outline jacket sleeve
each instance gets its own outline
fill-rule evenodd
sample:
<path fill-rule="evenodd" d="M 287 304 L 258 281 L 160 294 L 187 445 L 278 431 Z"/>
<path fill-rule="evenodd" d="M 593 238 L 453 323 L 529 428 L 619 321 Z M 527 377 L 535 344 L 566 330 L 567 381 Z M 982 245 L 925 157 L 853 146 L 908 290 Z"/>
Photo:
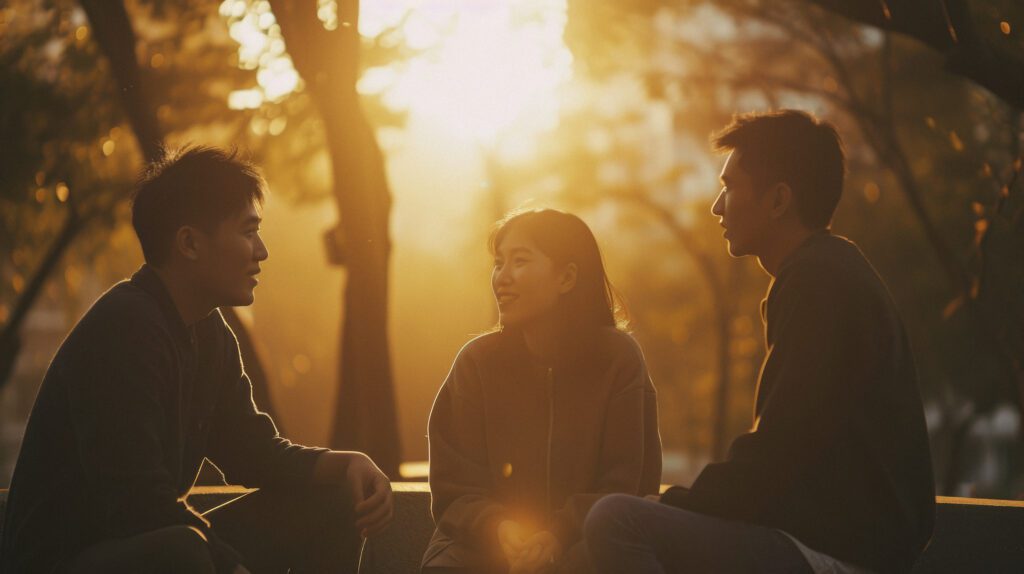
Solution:
<path fill-rule="evenodd" d="M 875 327 L 877 314 L 863 294 L 857 293 L 841 280 L 826 274 L 795 270 L 778 292 L 777 305 L 768 307 L 769 345 L 759 384 L 758 411 L 752 430 L 738 437 L 731 446 L 726 461 L 707 465 L 689 490 L 676 487 L 662 495 L 662 503 L 729 519 L 751 521 L 758 517 L 769 503 L 794 485 L 831 445 L 842 427 L 850 423 L 851 416 L 862 399 L 865 382 L 870 381 L 878 363 L 879 335 L 885 331 Z"/>
<path fill-rule="evenodd" d="M 123 537 L 174 525 L 189 525 L 209 534 L 209 524 L 178 498 L 175 478 L 167 465 L 179 459 L 178 453 L 168 452 L 174 445 L 167 443 L 168 434 L 177 430 L 167 402 L 173 400 L 178 389 L 170 336 L 157 321 L 142 312 L 133 317 L 121 316 L 109 320 L 102 333 L 93 334 L 94 342 L 80 363 L 86 371 L 69 378 L 68 399 L 79 462 L 83 468 L 96 524 L 106 537 Z"/>
<path fill-rule="evenodd" d="M 639 347 L 632 341 L 632 348 L 618 365 L 613 365 L 617 380 L 607 404 L 599 464 L 593 492 L 572 494 L 564 505 L 554 513 L 551 529 L 565 548 L 581 540 L 583 522 L 592 505 L 605 494 L 616 493 L 642 495 L 656 493 L 659 487 L 661 468 L 661 448 L 657 425 L 656 393 Z"/>
<path fill-rule="evenodd" d="M 252 487 L 281 486 L 296 486 L 309 484 L 316 458 L 328 449 L 307 447 L 295 444 L 280 436 L 270 416 L 258 410 L 252 398 L 252 384 L 243 370 L 236 340 L 225 323 L 223 366 L 226 378 L 212 416 L 208 457 L 224 474 L 227 482 Z"/>
<path fill-rule="evenodd" d="M 492 498 L 492 483 L 485 440 L 484 413 L 479 373 L 464 349 L 459 355 L 436 398 L 429 418 L 428 429 L 431 500 L 431 512 L 438 529 L 450 537 L 477 547 L 489 547 L 496 542 L 497 525 L 505 517 L 505 507 Z"/>

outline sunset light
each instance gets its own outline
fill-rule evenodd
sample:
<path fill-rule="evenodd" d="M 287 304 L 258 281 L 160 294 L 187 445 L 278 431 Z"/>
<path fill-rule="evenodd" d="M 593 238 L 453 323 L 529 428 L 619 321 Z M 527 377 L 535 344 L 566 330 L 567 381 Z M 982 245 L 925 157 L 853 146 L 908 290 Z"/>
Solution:
<path fill-rule="evenodd" d="M 566 0 L 218 0 L 206 2 L 0 0 L 0 413 L 0 572 L 123 571 L 513 572 L 526 574 L 676 571 L 1010 572 L 1024 560 L 1024 194 L 1024 0 L 591 2 Z"/>
<path fill-rule="evenodd" d="M 360 15 L 360 34 L 371 38 L 397 26 L 399 35 L 414 55 L 406 60 L 366 70 L 357 87 L 363 94 L 380 94 L 388 107 L 407 112 L 444 129 L 457 137 L 477 144 L 489 144 L 504 131 L 515 125 L 517 129 L 535 134 L 555 126 L 559 113 L 558 91 L 572 76 L 572 55 L 561 40 L 567 18 L 565 0 L 523 0 L 488 4 L 475 1 L 404 0 L 367 4 Z M 239 67 L 257 71 L 258 87 L 231 92 L 228 103 L 234 109 L 257 108 L 265 101 L 277 102 L 303 85 L 292 65 L 267 1 L 225 0 L 219 10 L 227 20 L 231 37 L 239 43 Z M 328 28 L 338 25 L 330 3 L 321 2 L 320 17 Z"/>

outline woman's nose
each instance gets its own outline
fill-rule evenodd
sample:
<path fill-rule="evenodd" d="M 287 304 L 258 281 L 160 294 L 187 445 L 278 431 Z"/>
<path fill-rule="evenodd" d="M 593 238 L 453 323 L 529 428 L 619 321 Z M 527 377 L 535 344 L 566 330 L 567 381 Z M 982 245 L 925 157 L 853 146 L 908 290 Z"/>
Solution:
<path fill-rule="evenodd" d="M 723 208 L 723 200 L 724 192 L 720 192 L 712 206 L 711 211 L 713 215 L 720 216 L 724 215 Z"/>

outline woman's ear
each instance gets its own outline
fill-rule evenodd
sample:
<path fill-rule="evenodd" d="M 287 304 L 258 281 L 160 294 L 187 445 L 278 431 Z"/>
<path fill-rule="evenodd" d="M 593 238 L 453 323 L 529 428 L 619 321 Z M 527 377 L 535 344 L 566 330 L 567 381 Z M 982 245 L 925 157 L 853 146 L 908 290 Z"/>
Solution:
<path fill-rule="evenodd" d="M 576 285 L 578 274 L 578 266 L 574 263 L 570 263 L 566 265 L 560 280 L 559 289 L 560 294 L 564 294 L 570 292 Z"/>
<path fill-rule="evenodd" d="M 201 241 L 199 230 L 191 226 L 186 225 L 179 228 L 175 235 L 174 244 L 174 250 L 187 260 L 194 261 L 198 260 L 199 256 L 199 244 Z"/>

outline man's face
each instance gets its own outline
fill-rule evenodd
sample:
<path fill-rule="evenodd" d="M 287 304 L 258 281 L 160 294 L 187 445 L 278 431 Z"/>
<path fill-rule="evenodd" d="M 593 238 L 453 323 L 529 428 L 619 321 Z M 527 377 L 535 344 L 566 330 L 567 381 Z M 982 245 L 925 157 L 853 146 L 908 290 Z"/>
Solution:
<path fill-rule="evenodd" d="M 260 217 L 255 205 L 249 204 L 247 208 L 220 223 L 212 233 L 201 233 L 203 237 L 197 271 L 201 285 L 215 306 L 246 306 L 252 304 L 254 297 L 253 291 L 258 283 L 256 276 L 260 271 L 260 263 L 268 258 L 268 252 L 259 234 Z"/>
<path fill-rule="evenodd" d="M 735 150 L 728 156 L 720 176 L 723 187 L 712 207 L 712 213 L 720 218 L 720 223 L 725 229 L 724 236 L 728 243 L 729 253 L 735 257 L 761 254 L 769 237 L 771 220 L 768 194 L 756 189 L 752 178 L 740 165 L 741 151 Z"/>

